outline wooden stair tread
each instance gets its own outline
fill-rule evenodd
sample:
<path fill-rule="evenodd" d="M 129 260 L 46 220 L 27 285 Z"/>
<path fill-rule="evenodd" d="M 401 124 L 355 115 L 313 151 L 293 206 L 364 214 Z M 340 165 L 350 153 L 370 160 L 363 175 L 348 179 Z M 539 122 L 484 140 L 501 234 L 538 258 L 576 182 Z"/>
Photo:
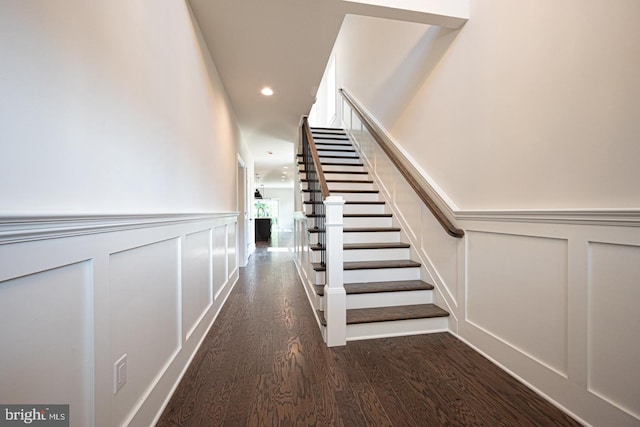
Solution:
<path fill-rule="evenodd" d="M 353 174 L 365 175 L 369 173 L 366 171 L 325 171 L 324 174 L 348 174 L 355 175 Z M 301 174 L 302 173 L 306 173 L 306 170 L 302 169 L 300 169 Z"/>
<path fill-rule="evenodd" d="M 368 261 L 346 262 L 343 263 L 343 270 L 361 270 L 380 269 L 403 268 L 412 268 L 421 267 L 420 263 L 410 260 L 388 260 L 384 261 Z M 326 265 L 319 263 L 312 263 L 312 267 L 314 271 L 326 271 Z"/>
<path fill-rule="evenodd" d="M 382 242 L 378 243 L 359 243 L 343 244 L 343 250 L 380 249 L 403 249 L 410 248 L 410 244 L 406 243 L 398 242 Z M 316 244 L 310 246 L 310 250 L 324 250 L 320 245 Z"/>
<path fill-rule="evenodd" d="M 386 218 L 391 217 L 394 215 L 390 213 L 384 213 L 382 214 L 343 214 L 343 218 Z M 324 217 L 327 215 L 319 214 L 306 214 L 307 217 Z"/>
<path fill-rule="evenodd" d="M 397 227 L 359 227 L 357 228 L 343 228 L 343 232 L 347 233 L 348 232 L 397 232 L 402 230 Z M 325 232 L 325 229 L 318 229 L 310 228 L 307 230 L 311 233 Z"/>
<path fill-rule="evenodd" d="M 355 193 L 355 194 L 359 193 L 376 194 L 380 191 L 376 189 L 372 190 L 365 190 L 341 189 L 337 189 L 335 190 L 330 190 L 330 193 L 346 193 L 351 194 Z"/>
<path fill-rule="evenodd" d="M 402 281 L 375 282 L 357 283 L 347 283 L 343 285 L 347 294 L 362 294 L 371 293 L 394 292 L 417 291 L 425 290 L 426 291 L 433 290 L 434 286 L 426 282 L 419 280 L 406 280 Z M 324 285 L 314 285 L 317 295 L 324 296 Z"/>
<path fill-rule="evenodd" d="M 395 232 L 400 231 L 402 230 L 398 227 L 355 227 L 351 228 L 345 228 L 344 227 L 343 232 Z"/>
<path fill-rule="evenodd" d="M 378 249 L 401 249 L 410 248 L 410 244 L 401 242 L 382 242 L 378 243 L 352 243 L 343 245 L 343 250 L 347 250 Z"/>
<path fill-rule="evenodd" d="M 323 151 L 319 149 L 318 154 L 320 158 L 333 159 L 348 159 L 359 160 L 359 156 L 352 156 L 332 155 L 328 155 L 320 154 L 320 151 Z M 327 151 L 337 151 L 335 150 L 324 150 Z M 299 153 L 298 157 L 303 157 Z M 321 162 L 321 164 L 325 164 L 323 163 Z M 349 151 L 344 151 L 347 152 Z"/>
<path fill-rule="evenodd" d="M 328 183 L 362 183 L 371 184 L 375 181 L 371 180 L 355 180 L 335 179 L 326 179 L 328 180 L 324 180 Z M 307 178 L 299 180 L 302 182 L 317 182 L 320 180 L 314 180 L 306 179 Z"/>
<path fill-rule="evenodd" d="M 448 312 L 439 307 L 434 304 L 421 304 L 417 305 L 399 306 L 358 309 L 353 309 L 347 310 L 347 324 L 353 324 L 378 322 L 404 320 L 428 318 L 441 317 L 445 317 L 450 316 Z"/>
<path fill-rule="evenodd" d="M 348 141 L 346 140 L 341 139 L 337 139 L 335 140 L 331 140 L 331 142 L 323 142 L 321 141 L 315 142 L 316 147 L 317 146 L 329 146 L 348 147 L 353 147 L 353 145 L 349 142 L 338 142 L 341 141 Z"/>
<path fill-rule="evenodd" d="M 412 305 L 385 307 L 357 309 L 348 309 L 346 312 L 347 324 L 355 324 L 381 322 L 431 318 L 449 316 L 448 312 L 434 304 L 420 304 L 418 305 Z M 326 319 L 323 311 L 318 310 L 317 313 L 320 321 L 323 326 L 327 325 Z"/>
<path fill-rule="evenodd" d="M 364 164 L 362 163 L 349 163 L 329 162 L 322 162 L 321 160 L 321 165 L 326 166 L 364 166 Z M 324 171 L 324 173 L 333 173 L 335 172 L 329 171 Z M 298 162 L 299 166 L 305 164 L 302 162 Z"/>
<path fill-rule="evenodd" d="M 346 262 L 343 263 L 343 269 L 346 270 L 384 269 L 395 268 L 414 268 L 422 266 L 420 263 L 412 260 L 386 260 L 384 261 L 368 261 Z"/>
<path fill-rule="evenodd" d="M 372 204 L 381 205 L 386 203 L 383 201 L 345 201 L 345 204 Z M 302 203 L 307 204 L 321 204 L 324 202 L 320 201 L 305 201 Z"/>
<path fill-rule="evenodd" d="M 351 148 L 352 149 L 336 148 L 317 148 L 317 151 L 320 155 L 320 152 L 331 152 L 350 153 L 355 153 L 356 151 L 355 149 Z"/>
<path fill-rule="evenodd" d="M 356 194 L 360 193 L 371 194 L 375 194 L 379 193 L 379 190 L 350 190 L 346 189 L 344 190 L 330 190 L 330 193 L 341 193 Z M 303 189 L 300 191 L 305 192 L 321 192 L 321 190 L 319 189 L 310 189 L 306 188 L 308 189 Z"/>

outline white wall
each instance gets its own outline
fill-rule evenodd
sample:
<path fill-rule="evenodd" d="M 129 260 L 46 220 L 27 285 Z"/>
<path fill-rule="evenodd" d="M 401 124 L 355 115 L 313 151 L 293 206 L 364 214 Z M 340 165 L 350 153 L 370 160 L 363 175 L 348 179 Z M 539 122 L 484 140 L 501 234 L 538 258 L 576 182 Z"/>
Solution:
<path fill-rule="evenodd" d="M 196 212 L 232 211 L 236 209 L 235 185 L 222 184 L 235 182 L 237 149 L 241 144 L 239 130 L 214 64 L 191 17 L 186 3 L 166 0 L 150 2 L 120 0 L 96 3 L 74 0 L 31 2 L 8 0 L 0 3 L 0 55 L 3 63 L 0 82 L 0 122 L 2 126 L 0 166 L 0 211 L 10 213 L 49 212 Z"/>
<path fill-rule="evenodd" d="M 471 3 L 471 20 L 459 31 L 363 17 L 348 16 L 336 46 L 338 82 L 359 98 L 389 131 L 435 180 L 461 209 L 639 208 L 640 194 L 640 170 L 636 166 L 640 153 L 640 121 L 636 120 L 640 112 L 640 51 L 637 47 L 640 31 L 634 20 L 640 10 L 635 0 L 620 0 L 604 3 L 572 0 L 561 5 L 551 0 L 545 0 L 517 6 L 507 0 L 475 1 Z"/>

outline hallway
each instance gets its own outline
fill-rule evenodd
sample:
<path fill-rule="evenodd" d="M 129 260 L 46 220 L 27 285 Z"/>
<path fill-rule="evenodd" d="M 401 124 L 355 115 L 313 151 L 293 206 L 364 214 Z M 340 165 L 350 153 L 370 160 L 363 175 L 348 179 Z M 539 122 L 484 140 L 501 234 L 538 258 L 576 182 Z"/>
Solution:
<path fill-rule="evenodd" d="M 238 282 L 159 421 L 157 426 L 368 426 L 572 426 L 579 425 L 451 335 L 436 334 L 367 341 L 350 342 L 346 347 L 329 349 L 325 346 L 295 269 L 289 249 L 291 235 L 275 233 L 270 246 L 260 245 L 240 274 Z"/>

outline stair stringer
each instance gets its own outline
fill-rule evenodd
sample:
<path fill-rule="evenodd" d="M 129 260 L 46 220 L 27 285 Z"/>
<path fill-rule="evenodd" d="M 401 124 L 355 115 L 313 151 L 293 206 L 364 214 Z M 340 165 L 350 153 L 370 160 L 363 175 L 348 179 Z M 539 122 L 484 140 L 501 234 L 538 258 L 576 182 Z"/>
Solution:
<path fill-rule="evenodd" d="M 324 311 L 324 299 L 317 294 L 314 286 L 315 272 L 312 267 L 310 243 L 310 234 L 307 230 L 307 219 L 305 213 L 296 213 L 295 226 L 298 227 L 303 223 L 304 231 L 302 234 L 305 240 L 298 245 L 301 246 L 294 249 L 301 252 L 294 255 L 294 264 L 314 314 L 315 319 L 324 339 L 326 333 L 326 329 L 322 324 L 318 315 L 318 310 Z"/>
<path fill-rule="evenodd" d="M 444 308 L 449 312 L 448 325 L 450 331 L 457 333 L 458 327 L 458 313 L 459 307 L 455 297 L 451 292 L 445 281 L 426 252 L 418 249 L 422 246 L 412 233 L 407 233 L 406 230 L 411 229 L 403 214 L 394 201 L 387 189 L 389 187 L 379 184 L 384 180 L 379 175 L 370 159 L 362 148 L 356 136 L 350 130 L 348 126 L 344 126 L 345 131 L 374 183 L 374 186 L 380 190 L 379 195 L 386 203 L 387 207 L 393 215 L 393 222 L 401 228 L 401 237 L 411 245 L 410 251 L 411 258 L 420 262 L 421 277 L 434 285 L 434 303 Z M 460 283 L 464 283 L 464 268 L 466 235 L 457 242 L 457 256 L 458 260 L 457 271 L 458 282 L 455 286 L 457 290 Z"/>

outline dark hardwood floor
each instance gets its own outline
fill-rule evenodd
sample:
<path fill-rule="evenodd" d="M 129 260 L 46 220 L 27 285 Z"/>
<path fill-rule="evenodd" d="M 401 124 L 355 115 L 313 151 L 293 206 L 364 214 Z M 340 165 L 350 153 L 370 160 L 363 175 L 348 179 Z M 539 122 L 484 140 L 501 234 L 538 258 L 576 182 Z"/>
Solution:
<path fill-rule="evenodd" d="M 158 426 L 494 426 L 576 426 L 580 425 L 548 403 L 448 333 L 365 341 L 350 342 L 346 347 L 329 349 L 324 345 L 311 308 L 295 271 L 291 253 L 285 249 L 291 236 L 274 233 L 271 247 L 261 245 L 240 274 L 240 279 L 159 421 Z"/>

